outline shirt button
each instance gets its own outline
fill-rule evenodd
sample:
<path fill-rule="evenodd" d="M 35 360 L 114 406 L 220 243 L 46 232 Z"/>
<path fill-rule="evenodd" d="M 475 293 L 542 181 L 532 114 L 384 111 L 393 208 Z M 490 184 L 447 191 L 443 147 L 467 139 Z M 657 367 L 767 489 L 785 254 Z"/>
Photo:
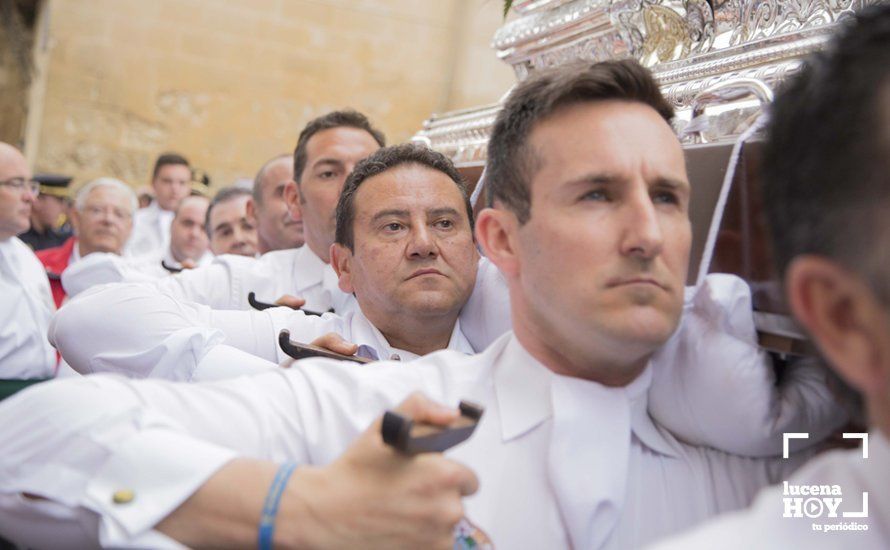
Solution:
<path fill-rule="evenodd" d="M 129 503 L 134 500 L 135 494 L 133 490 L 127 489 L 122 490 L 118 490 L 113 493 L 112 499 L 115 504 L 125 504 Z"/>

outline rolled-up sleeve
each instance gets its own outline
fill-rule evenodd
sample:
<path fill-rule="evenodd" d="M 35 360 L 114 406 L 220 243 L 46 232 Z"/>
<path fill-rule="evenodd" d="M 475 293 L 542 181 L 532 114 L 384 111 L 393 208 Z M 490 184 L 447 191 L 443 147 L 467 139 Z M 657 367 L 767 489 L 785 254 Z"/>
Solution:
<path fill-rule="evenodd" d="M 300 440 L 274 416 L 289 399 L 288 386 L 276 379 L 244 380 L 237 385 L 185 385 L 159 381 L 130 381 L 114 376 L 95 376 L 44 383 L 19 394 L 0 405 L 0 440 L 4 441 L 0 461 L 0 524 L 5 535 L 20 543 L 37 546 L 76 547 L 75 539 L 90 546 L 133 547 L 157 546 L 163 538 L 151 528 L 181 504 L 216 471 L 237 455 L 277 460 L 286 455 L 301 458 L 303 454 L 294 442 Z M 73 539 L 53 541 L 53 533 L 79 534 Z"/>
<path fill-rule="evenodd" d="M 59 310 L 49 325 L 49 339 L 71 366 L 80 373 L 115 372 L 138 378 L 148 377 L 175 380 L 191 380 L 197 365 L 215 346 L 225 343 L 255 356 L 277 362 L 274 315 L 281 315 L 286 312 L 216 311 L 202 305 L 178 300 L 147 285 L 135 284 L 112 284 L 97 287 L 85 292 Z"/>

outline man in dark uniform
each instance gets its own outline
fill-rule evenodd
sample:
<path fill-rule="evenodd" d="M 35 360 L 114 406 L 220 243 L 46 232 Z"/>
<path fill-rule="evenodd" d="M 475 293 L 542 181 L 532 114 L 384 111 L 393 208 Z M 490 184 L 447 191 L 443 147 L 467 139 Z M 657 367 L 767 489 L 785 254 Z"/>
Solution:
<path fill-rule="evenodd" d="M 72 180 L 70 176 L 51 174 L 38 174 L 33 177 L 40 185 L 40 193 L 33 205 L 30 220 L 30 229 L 18 237 L 35 251 L 60 246 L 71 236 L 72 232 L 66 218 L 67 204 L 69 200 L 69 185 Z"/>

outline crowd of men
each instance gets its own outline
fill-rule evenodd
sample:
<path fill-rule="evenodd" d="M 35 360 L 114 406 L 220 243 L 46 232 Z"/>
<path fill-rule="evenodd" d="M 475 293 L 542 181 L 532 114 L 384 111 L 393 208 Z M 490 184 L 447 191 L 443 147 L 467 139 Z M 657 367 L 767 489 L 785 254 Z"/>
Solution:
<path fill-rule="evenodd" d="M 313 118 L 299 134 L 294 154 L 273 157 L 259 169 L 252 189 L 226 188 L 211 199 L 194 191 L 192 169 L 181 155 L 161 155 L 152 173 L 153 204 L 138 210 L 136 193 L 115 178 L 100 178 L 79 188 L 70 210 L 71 237 L 35 255 L 16 235 L 58 243 L 61 179 L 34 180 L 20 151 L 0 143 L 0 378 L 37 382 L 0 403 L 0 538 L 27 548 L 293 547 L 300 548 L 863 548 L 890 548 L 890 274 L 882 252 L 890 190 L 890 6 L 862 11 L 792 79 L 771 108 L 762 178 L 774 249 L 789 305 L 835 373 L 860 395 L 869 423 L 862 449 L 823 451 L 847 420 L 846 406 L 816 361 L 795 362 L 778 377 L 770 356 L 757 345 L 750 288 L 735 276 L 713 274 L 695 288 L 685 287 L 692 239 L 689 184 L 683 150 L 670 124 L 675 114 L 650 73 L 633 60 L 578 64 L 537 72 L 511 90 L 491 131 L 484 184 L 487 207 L 475 212 L 462 176 L 445 156 L 416 143 L 392 146 L 363 114 L 344 109 Z M 382 435 L 395 411 L 415 423 L 447 428 L 460 422 L 462 399 L 483 410 L 471 438 L 443 452 L 409 453 Z M 285 338 L 363 360 L 293 359 L 280 343 Z"/>

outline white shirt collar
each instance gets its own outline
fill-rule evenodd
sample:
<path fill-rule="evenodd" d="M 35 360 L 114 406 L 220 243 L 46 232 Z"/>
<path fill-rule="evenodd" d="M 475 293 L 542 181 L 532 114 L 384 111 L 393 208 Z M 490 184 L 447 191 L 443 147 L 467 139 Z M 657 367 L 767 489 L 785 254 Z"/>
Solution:
<path fill-rule="evenodd" d="M 630 402 L 632 431 L 643 444 L 652 450 L 671 457 L 679 457 L 676 443 L 668 433 L 655 425 L 647 411 L 648 400 L 647 395 L 652 378 L 650 365 L 628 386 L 620 388 L 605 387 L 595 382 L 555 374 L 527 352 L 511 332 L 510 339 L 500 357 L 495 359 L 495 367 L 493 375 L 497 405 L 500 413 L 502 436 L 505 441 L 518 437 L 553 416 L 554 409 L 551 388 L 558 378 L 561 384 L 594 386 L 603 392 L 622 394 Z M 604 416 L 609 411 L 603 411 Z"/>
<path fill-rule="evenodd" d="M 367 342 L 372 342 L 371 346 L 378 359 L 383 360 L 394 359 L 393 355 L 397 355 L 399 360 L 408 361 L 418 358 L 417 354 L 391 346 L 383 334 L 363 313 L 357 306 L 346 316 L 351 318 L 351 324 L 352 340 L 356 343 L 361 344 Z M 468 341 L 460 329 L 459 321 L 456 321 L 447 349 L 470 355 L 475 353 Z"/>
<path fill-rule="evenodd" d="M 331 267 L 315 254 L 307 245 L 303 245 L 297 251 L 293 265 L 293 271 L 291 275 L 297 290 L 302 290 L 322 283 L 324 278 L 325 269 Z"/>

